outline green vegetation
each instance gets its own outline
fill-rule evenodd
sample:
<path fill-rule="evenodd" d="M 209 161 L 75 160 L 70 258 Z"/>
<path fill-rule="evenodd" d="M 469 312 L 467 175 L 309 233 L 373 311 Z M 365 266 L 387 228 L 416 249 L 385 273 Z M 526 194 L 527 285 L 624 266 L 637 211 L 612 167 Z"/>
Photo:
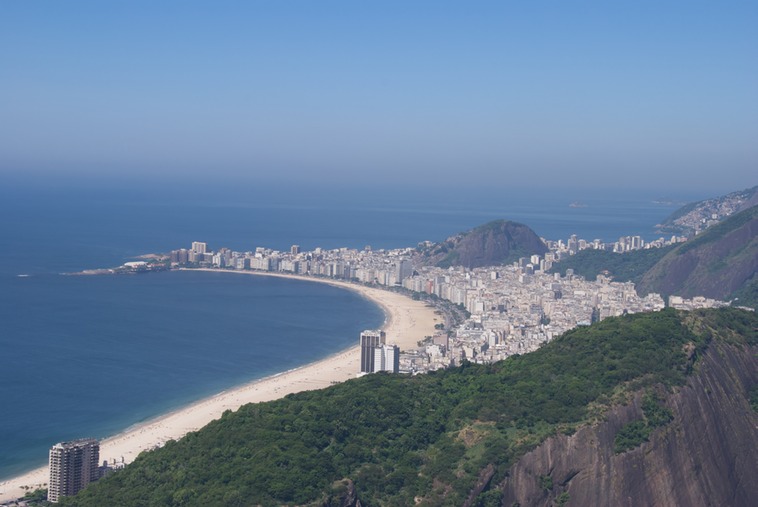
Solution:
<path fill-rule="evenodd" d="M 620 317 L 569 332 L 535 352 L 490 365 L 465 364 L 456 368 L 413 377 L 379 374 L 370 375 L 318 391 L 299 393 L 273 402 L 248 405 L 157 451 L 143 453 L 132 465 L 101 480 L 61 505 L 68 506 L 322 505 L 338 505 L 349 478 L 361 503 L 372 505 L 462 505 L 489 464 L 495 471 L 488 487 L 474 500 L 474 505 L 499 505 L 497 487 L 507 470 L 520 456 L 554 434 L 572 431 L 638 389 L 682 384 L 693 366 L 692 362 L 713 338 L 719 320 L 739 316 L 732 339 L 737 340 L 740 329 L 756 335 L 758 318 L 748 312 L 708 311 L 686 314 L 668 311 Z M 644 402 L 646 425 L 665 424 L 667 411 L 654 400 Z M 543 479 L 544 488 L 552 489 L 552 478 Z M 557 502 L 569 500 L 562 493 Z"/>
<path fill-rule="evenodd" d="M 617 281 L 623 282 L 630 281 L 637 283 L 641 280 L 642 276 L 670 251 L 674 246 L 655 248 L 633 251 L 621 254 L 601 250 L 585 249 L 572 256 L 563 259 L 559 262 L 554 264 L 552 272 L 558 272 L 565 275 L 566 269 L 573 269 L 575 274 L 580 275 L 589 280 L 594 280 L 598 275 L 606 271 Z"/>
<path fill-rule="evenodd" d="M 648 440 L 649 436 L 656 428 L 664 426 L 670 422 L 673 418 L 671 411 L 661 404 L 661 400 L 656 396 L 654 392 L 650 391 L 643 396 L 642 403 L 642 407 L 644 418 L 633 421 L 625 425 L 617 434 L 614 440 L 614 452 L 618 454 L 637 447 Z"/>
<path fill-rule="evenodd" d="M 540 476 L 540 487 L 542 490 L 547 492 L 552 490 L 553 488 L 553 480 L 551 476 L 550 475 L 546 475 L 544 476 Z"/>
<path fill-rule="evenodd" d="M 496 232 L 501 230 L 509 225 L 509 224 L 522 225 L 515 222 L 511 222 L 507 220 L 501 219 L 496 219 L 476 227 L 472 230 L 464 234 L 475 233 L 479 233 Z"/>
<path fill-rule="evenodd" d="M 740 306 L 744 306 L 758 310 L 758 272 L 740 289 L 731 294 L 731 298 L 734 298 L 733 305 Z"/>
<path fill-rule="evenodd" d="M 456 266 L 459 263 L 460 253 L 456 251 L 451 251 L 440 261 L 437 264 L 438 267 L 443 268 L 447 268 L 452 266 Z"/>
<path fill-rule="evenodd" d="M 637 447 L 648 440 L 650 429 L 646 424 L 644 420 L 640 419 L 626 424 L 619 431 L 614 440 L 614 452 L 618 454 Z"/>
<path fill-rule="evenodd" d="M 26 492 L 23 498 L 23 502 L 24 501 L 28 507 L 47 507 L 56 505 L 52 503 L 47 501 L 47 497 L 48 489 L 37 489 L 35 490 Z"/>
<path fill-rule="evenodd" d="M 674 294 L 686 297 L 701 295 L 717 299 L 728 300 L 739 298 L 738 305 L 754 307 L 758 299 L 754 260 L 758 254 L 758 242 L 754 232 L 758 218 L 758 206 L 753 206 L 730 217 L 706 230 L 694 238 L 678 246 L 662 259 L 644 275 L 637 287 L 640 292 L 658 292 L 666 296 Z"/>
<path fill-rule="evenodd" d="M 758 205 L 736 214 L 721 222 L 709 228 L 701 234 L 679 246 L 676 251 L 677 255 L 682 255 L 688 251 L 703 245 L 721 240 L 729 233 L 743 226 L 758 216 Z"/>
<path fill-rule="evenodd" d="M 748 393 L 748 398 L 752 409 L 756 412 L 758 412 L 758 386 L 753 387 Z"/>
<path fill-rule="evenodd" d="M 654 392 L 647 392 L 643 398 L 642 403 L 642 407 L 645 418 L 649 427 L 654 429 L 668 424 L 673 418 L 671 411 L 663 405 L 661 401 Z"/>

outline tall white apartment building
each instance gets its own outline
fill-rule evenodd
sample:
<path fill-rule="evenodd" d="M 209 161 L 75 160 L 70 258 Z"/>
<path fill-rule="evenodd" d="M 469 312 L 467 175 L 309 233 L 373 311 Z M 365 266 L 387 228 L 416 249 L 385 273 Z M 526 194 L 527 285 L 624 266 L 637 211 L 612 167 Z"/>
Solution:
<path fill-rule="evenodd" d="M 375 347 L 374 352 L 374 365 L 373 372 L 387 371 L 393 373 L 399 373 L 399 348 L 395 345 L 385 345 L 387 344 Z"/>
<path fill-rule="evenodd" d="M 207 244 L 204 242 L 192 242 L 192 246 L 191 250 L 196 253 L 199 254 L 205 254 L 207 250 Z"/>

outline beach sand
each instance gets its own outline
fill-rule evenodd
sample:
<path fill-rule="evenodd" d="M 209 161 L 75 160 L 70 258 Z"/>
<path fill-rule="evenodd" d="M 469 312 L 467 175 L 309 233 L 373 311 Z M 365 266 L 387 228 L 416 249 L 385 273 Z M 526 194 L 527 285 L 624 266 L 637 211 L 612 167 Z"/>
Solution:
<path fill-rule="evenodd" d="M 141 452 L 163 445 L 166 441 L 179 439 L 189 432 L 197 430 L 219 417 L 227 410 L 236 410 L 244 404 L 274 400 L 291 393 L 321 388 L 356 377 L 359 370 L 359 348 L 357 345 L 322 360 L 225 391 L 176 411 L 135 426 L 120 434 L 101 441 L 100 460 L 132 462 Z M 398 345 L 402 351 L 417 348 L 417 343 L 425 337 L 434 334 L 434 325 L 442 319 L 434 313 L 434 309 L 424 303 L 393 292 L 333 280 L 268 273 L 208 270 L 207 271 L 259 276 L 273 276 L 329 284 L 355 291 L 381 306 L 387 317 L 382 328 L 386 333 L 388 343 Z M 0 503 L 22 497 L 25 492 L 47 487 L 49 476 L 48 466 L 44 466 L 17 477 L 0 482 Z"/>

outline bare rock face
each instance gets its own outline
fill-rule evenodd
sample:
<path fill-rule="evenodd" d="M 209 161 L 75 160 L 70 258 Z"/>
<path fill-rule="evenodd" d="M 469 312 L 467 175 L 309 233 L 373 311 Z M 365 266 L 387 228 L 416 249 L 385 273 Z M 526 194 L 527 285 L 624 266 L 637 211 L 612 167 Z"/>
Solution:
<path fill-rule="evenodd" d="M 502 506 L 541 506 L 564 505 L 573 506 L 753 506 L 758 498 L 758 414 L 750 407 L 747 392 L 758 385 L 758 347 L 740 347 L 713 341 L 684 387 L 665 396 L 665 402 L 675 419 L 651 433 L 649 441 L 634 449 L 614 455 L 614 437 L 623 425 L 642 416 L 640 395 L 629 404 L 612 410 L 605 422 L 582 428 L 572 435 L 553 437 L 520 459 L 497 487 L 503 492 Z"/>
<path fill-rule="evenodd" d="M 335 489 L 335 494 L 323 502 L 322 507 L 332 507 L 336 506 L 343 507 L 364 507 L 357 495 L 354 484 L 351 479 L 345 479 L 334 485 Z"/>

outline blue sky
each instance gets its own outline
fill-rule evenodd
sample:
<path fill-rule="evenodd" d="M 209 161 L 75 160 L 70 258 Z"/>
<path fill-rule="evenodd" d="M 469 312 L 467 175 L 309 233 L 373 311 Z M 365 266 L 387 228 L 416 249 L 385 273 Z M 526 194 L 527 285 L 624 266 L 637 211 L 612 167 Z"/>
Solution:
<path fill-rule="evenodd" d="M 168 178 L 229 181 L 422 185 L 432 182 L 491 188 L 521 185 L 643 187 L 654 181 L 662 187 L 722 192 L 758 185 L 758 3 L 752 2 L 335 2 L 331 1 L 171 2 L 49 2 L 5 1 L 0 6 L 0 175 L 54 178 Z"/>

